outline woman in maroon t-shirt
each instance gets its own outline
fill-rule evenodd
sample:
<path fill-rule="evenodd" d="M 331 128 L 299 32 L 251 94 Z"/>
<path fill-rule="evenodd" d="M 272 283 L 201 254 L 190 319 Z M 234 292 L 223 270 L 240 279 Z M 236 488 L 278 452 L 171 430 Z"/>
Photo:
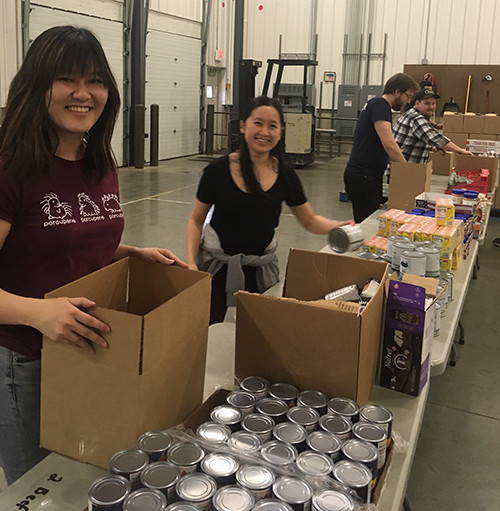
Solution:
<path fill-rule="evenodd" d="M 115 162 L 111 147 L 111 139 L 120 104 L 119 92 L 102 48 L 95 36 L 86 29 L 64 26 L 48 29 L 33 42 L 19 71 L 11 84 L 3 123 L 0 130 L 0 462 L 9 485 L 48 454 L 39 447 L 40 357 L 42 334 L 57 342 L 76 345 L 92 353 L 95 345 L 107 347 L 105 336 L 110 327 L 83 311 L 96 305 L 84 297 L 43 300 L 45 293 L 124 257 L 133 256 L 148 261 L 187 266 L 168 250 L 155 248 L 137 248 L 120 244 L 123 227 Z"/>

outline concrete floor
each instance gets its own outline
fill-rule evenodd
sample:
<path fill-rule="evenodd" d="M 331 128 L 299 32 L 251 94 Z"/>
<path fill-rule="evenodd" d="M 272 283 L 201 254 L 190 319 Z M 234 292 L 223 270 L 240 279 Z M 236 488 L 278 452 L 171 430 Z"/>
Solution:
<path fill-rule="evenodd" d="M 497 280 L 500 273 L 500 248 L 492 246 L 491 240 L 500 236 L 500 218 L 491 218 L 486 243 L 480 250 L 481 267 L 477 280 L 471 282 L 462 318 L 466 333 L 466 346 L 457 346 L 457 367 L 448 367 L 444 374 L 432 379 L 429 399 L 407 492 L 415 511 L 460 511 L 500 509 L 500 493 L 498 461 L 500 456 L 500 379 L 497 374 L 500 349 L 497 332 L 492 319 L 500 301 L 500 288 Z M 139 246 L 157 246 L 169 248 L 185 260 L 185 230 L 201 172 L 207 162 L 203 157 L 194 156 L 162 162 L 158 168 L 132 169 L 120 169 L 121 200 L 126 221 L 123 242 Z M 342 176 L 346 158 L 335 158 L 329 161 L 319 161 L 307 168 L 298 171 L 311 204 L 317 213 L 334 219 L 348 219 L 352 217 L 350 204 L 338 202 L 338 193 L 343 187 Z M 277 233 L 279 246 L 278 253 L 282 276 L 285 268 L 288 250 L 292 247 L 319 251 L 326 243 L 326 237 L 306 233 L 285 205 Z"/>

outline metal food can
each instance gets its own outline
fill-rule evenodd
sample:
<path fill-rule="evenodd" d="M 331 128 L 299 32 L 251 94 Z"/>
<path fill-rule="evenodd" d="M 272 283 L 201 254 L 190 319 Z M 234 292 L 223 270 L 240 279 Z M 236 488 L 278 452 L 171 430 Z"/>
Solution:
<path fill-rule="evenodd" d="M 426 263 L 425 276 L 432 278 L 438 278 L 441 272 L 440 265 L 440 251 L 433 246 L 424 245 L 426 246 L 417 247 L 417 251 L 422 252 L 426 257 Z"/>
<path fill-rule="evenodd" d="M 162 461 L 166 461 L 168 448 L 172 445 L 172 437 L 165 431 L 151 431 L 143 434 L 137 439 L 137 448 L 147 453 L 151 462 Z"/>
<path fill-rule="evenodd" d="M 298 393 L 298 389 L 292 385 L 284 383 L 278 383 L 271 386 L 269 392 L 269 396 L 276 399 L 280 399 L 284 401 L 290 407 L 295 406 L 296 404 Z"/>
<path fill-rule="evenodd" d="M 323 489 L 318 491 L 313 495 L 312 502 L 312 511 L 355 511 L 356 508 L 354 500 L 350 496 L 343 492 L 331 489 Z"/>
<path fill-rule="evenodd" d="M 435 317 L 434 328 L 434 332 L 433 337 L 438 337 L 440 333 L 441 323 L 441 306 L 439 303 L 435 303 Z"/>
<path fill-rule="evenodd" d="M 229 427 L 233 433 L 240 429 L 240 422 L 243 416 L 240 410 L 230 405 L 219 405 L 213 409 L 210 413 L 210 417 L 212 421 Z"/>
<path fill-rule="evenodd" d="M 342 441 L 347 440 L 351 438 L 352 423 L 347 419 L 341 416 L 337 415 L 323 415 L 319 420 L 319 426 L 324 430 L 334 434 Z"/>
<path fill-rule="evenodd" d="M 149 463 L 149 458 L 148 454 L 138 449 L 128 449 L 117 452 L 113 455 L 110 461 L 110 473 L 123 476 L 130 481 L 132 491 L 140 487 L 140 481 L 139 477 L 141 472 Z"/>
<path fill-rule="evenodd" d="M 334 465 L 333 472 L 333 476 L 336 480 L 355 491 L 362 501 L 364 503 L 371 503 L 372 483 L 372 473 L 366 466 L 358 462 L 342 460 Z"/>
<path fill-rule="evenodd" d="M 360 462 L 368 468 L 372 474 L 372 490 L 375 486 L 377 481 L 378 471 L 378 448 L 372 444 L 363 440 L 351 439 L 344 442 L 341 449 L 342 451 L 342 459 Z"/>
<path fill-rule="evenodd" d="M 453 284 L 454 274 L 450 272 L 445 272 L 445 277 L 448 281 L 448 302 L 454 301 L 453 300 Z"/>
<path fill-rule="evenodd" d="M 404 243 L 409 243 L 411 242 L 408 237 L 400 236 L 391 236 L 388 238 L 387 253 L 387 260 L 392 263 L 394 244 L 399 242 Z"/>
<path fill-rule="evenodd" d="M 384 467 L 386 460 L 387 438 L 387 433 L 384 428 L 376 424 L 365 422 L 359 422 L 353 426 L 352 432 L 353 438 L 367 442 L 368 442 L 375 446 L 378 451 L 378 466 L 377 466 L 379 473 Z"/>
<path fill-rule="evenodd" d="M 167 453 L 168 460 L 180 469 L 181 477 L 187 474 L 190 474 L 198 471 L 199 465 L 205 454 L 202 448 L 197 444 L 193 442 L 182 442 L 172 446 Z"/>
<path fill-rule="evenodd" d="M 261 438 L 262 442 L 266 442 L 270 440 L 272 436 L 272 432 L 275 425 L 274 420 L 270 417 L 266 415 L 256 413 L 254 414 L 250 414 L 244 417 L 241 423 L 243 430 L 253 433 L 257 435 Z"/>
<path fill-rule="evenodd" d="M 441 285 L 438 285 L 437 290 L 437 294 L 441 293 L 442 294 L 438 297 L 437 302 L 440 306 L 441 317 L 444 317 L 446 313 L 447 294 L 447 290 Z"/>
<path fill-rule="evenodd" d="M 260 500 L 270 498 L 272 491 L 272 486 L 276 479 L 273 471 L 267 467 L 259 465 L 252 465 L 248 464 L 241 467 L 236 474 L 236 480 L 238 484 L 252 493 L 256 502 Z"/>
<path fill-rule="evenodd" d="M 339 397 L 329 399 L 328 408 L 328 413 L 334 415 L 338 415 L 350 420 L 353 424 L 359 421 L 359 406 L 357 402 L 351 399 L 347 398 Z"/>
<path fill-rule="evenodd" d="M 449 294 L 448 289 L 449 284 L 448 280 L 444 278 L 440 278 L 439 281 L 439 286 L 443 287 L 445 291 L 444 291 L 441 304 L 445 303 L 445 308 L 449 307 L 448 306 L 448 298 Z"/>
<path fill-rule="evenodd" d="M 232 434 L 228 440 L 228 447 L 232 450 L 238 453 L 248 454 L 252 454 L 256 453 L 260 451 L 262 446 L 262 441 L 258 435 L 244 431 L 239 431 Z"/>
<path fill-rule="evenodd" d="M 256 411 L 257 412 L 270 417 L 275 421 L 275 424 L 281 423 L 287 419 L 286 414 L 289 408 L 287 404 L 283 400 L 279 399 L 271 398 L 264 398 L 257 403 L 255 407 Z"/>
<path fill-rule="evenodd" d="M 312 432 L 308 436 L 306 442 L 309 448 L 315 451 L 328 455 L 335 462 L 340 461 L 341 451 L 341 440 L 332 433 L 322 430 Z"/>
<path fill-rule="evenodd" d="M 88 491 L 88 507 L 89 511 L 122 511 L 123 502 L 130 493 L 131 489 L 130 481 L 124 477 L 119 475 L 106 475 L 93 482 Z"/>
<path fill-rule="evenodd" d="M 240 389 L 244 391 L 249 392 L 255 395 L 257 399 L 261 399 L 267 396 L 270 387 L 270 383 L 265 379 L 261 377 L 256 376 L 252 376 L 244 379 L 240 382 Z"/>
<path fill-rule="evenodd" d="M 123 504 L 123 511 L 165 511 L 167 507 L 167 500 L 164 494 L 157 490 L 145 488 L 141 488 L 129 494 L 129 495 L 125 500 Z"/>
<path fill-rule="evenodd" d="M 310 484 L 306 481 L 302 479 L 294 477 L 282 476 L 273 484 L 273 495 L 277 498 L 287 503 L 296 511 L 309 511 L 311 507 L 311 501 L 313 493 L 313 490 Z"/>
<path fill-rule="evenodd" d="M 247 415 L 254 412 L 254 408 L 257 401 L 255 395 L 249 392 L 241 391 L 235 391 L 228 394 L 226 399 L 228 404 L 235 407 L 241 411 L 243 416 Z"/>
<path fill-rule="evenodd" d="M 221 488 L 216 492 L 213 498 L 213 505 L 216 511 L 251 511 L 255 503 L 254 495 L 248 490 L 236 485 L 230 485 Z"/>
<path fill-rule="evenodd" d="M 142 471 L 140 475 L 140 481 L 144 487 L 157 490 L 164 494 L 167 500 L 167 504 L 172 504 L 175 500 L 175 486 L 181 476 L 179 468 L 168 462 L 161 461 L 159 462 L 153 462 Z"/>
<path fill-rule="evenodd" d="M 307 477 L 309 476 L 313 478 L 324 477 L 330 476 L 334 465 L 332 459 L 326 455 L 312 450 L 310 451 L 305 451 L 300 454 L 296 460 L 296 464 L 302 473 Z"/>
<path fill-rule="evenodd" d="M 360 421 L 365 422 L 369 422 L 377 424 L 381 426 L 386 430 L 387 434 L 387 446 L 388 448 L 392 440 L 391 438 L 392 432 L 393 415 L 390 410 L 380 405 L 370 404 L 363 406 L 360 410 Z"/>
<path fill-rule="evenodd" d="M 317 426 L 320 416 L 316 410 L 312 408 L 308 408 L 300 406 L 289 408 L 287 413 L 287 417 L 290 422 L 303 426 L 307 432 L 311 432 L 315 430 Z"/>
<path fill-rule="evenodd" d="M 295 461 L 298 456 L 298 451 L 293 445 L 280 441 L 269 441 L 262 447 L 261 454 L 262 458 L 269 463 L 279 466 L 286 466 Z"/>
<path fill-rule="evenodd" d="M 298 452 L 305 450 L 306 446 L 307 431 L 304 427 L 298 424 L 289 422 L 283 422 L 283 423 L 276 425 L 273 431 L 273 435 L 275 439 L 284 442 L 288 443 L 292 445 L 296 448 Z"/>
<path fill-rule="evenodd" d="M 311 390 L 307 390 L 299 393 L 297 400 L 297 406 L 311 408 L 317 411 L 320 416 L 326 414 L 327 410 L 328 400 L 327 396 L 323 393 L 319 391 Z"/>
<path fill-rule="evenodd" d="M 206 474 L 212 477 L 217 483 L 219 487 L 226 485 L 235 484 L 236 480 L 236 473 L 239 467 L 238 461 L 230 454 L 213 452 L 206 455 L 204 459 L 201 462 L 201 470 Z"/>
<path fill-rule="evenodd" d="M 256 503 L 252 511 L 293 511 L 290 505 L 277 499 L 273 498 L 264 499 Z"/>
<path fill-rule="evenodd" d="M 378 255 L 372 252 L 366 251 L 361 251 L 356 254 L 357 257 L 360 258 L 370 260 L 375 260 L 380 261 L 381 259 Z"/>
<path fill-rule="evenodd" d="M 216 422 L 205 422 L 198 427 L 196 431 L 196 435 L 199 439 L 212 444 L 222 444 L 227 442 L 232 433 L 231 429 L 227 426 Z"/>
<path fill-rule="evenodd" d="M 417 250 L 406 250 L 401 253 L 400 259 L 400 274 L 401 276 L 407 273 L 412 275 L 416 275 L 422 277 L 426 277 L 426 266 L 427 258 L 425 254 Z"/>
<path fill-rule="evenodd" d="M 346 225 L 332 229 L 329 234 L 329 242 L 330 246 L 334 252 L 341 253 L 358 249 L 364 243 L 364 235 L 363 230 L 360 224 L 356 224 L 354 225 Z"/>
<path fill-rule="evenodd" d="M 212 499 L 217 489 L 217 482 L 211 477 L 202 473 L 191 473 L 181 478 L 176 485 L 176 492 L 179 499 L 196 504 L 202 511 L 210 511 L 212 508 Z"/>
<path fill-rule="evenodd" d="M 413 250 L 415 249 L 415 245 L 410 242 L 405 242 L 399 241 L 394 243 L 392 251 L 391 270 L 399 272 L 400 270 L 400 264 L 401 256 L 404 251 Z"/>
<path fill-rule="evenodd" d="M 196 505 L 192 503 L 183 501 L 178 501 L 167 506 L 167 507 L 166 511 L 201 511 L 201 509 Z"/>

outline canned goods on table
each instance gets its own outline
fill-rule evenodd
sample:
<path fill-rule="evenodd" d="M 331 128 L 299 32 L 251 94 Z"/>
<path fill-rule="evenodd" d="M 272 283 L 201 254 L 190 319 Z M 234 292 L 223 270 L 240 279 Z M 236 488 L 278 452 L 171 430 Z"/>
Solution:
<path fill-rule="evenodd" d="M 286 414 L 289 408 L 287 404 L 283 400 L 279 399 L 271 398 L 264 398 L 257 403 L 255 407 L 256 412 L 266 415 L 272 418 L 275 422 L 277 424 L 286 420 Z"/>
<path fill-rule="evenodd" d="M 213 409 L 210 413 L 210 417 L 213 421 L 227 426 L 234 432 L 240 429 L 240 422 L 243 416 L 240 410 L 230 405 L 219 405 Z"/>
<path fill-rule="evenodd" d="M 394 243 L 392 251 L 391 269 L 395 271 L 400 271 L 400 265 L 401 255 L 404 251 L 411 250 L 415 250 L 415 245 L 410 242 L 404 242 L 401 241 Z"/>
<path fill-rule="evenodd" d="M 309 434 L 306 441 L 309 448 L 313 450 L 330 456 L 333 462 L 340 460 L 341 450 L 341 440 L 332 433 L 322 430 L 318 430 Z"/>
<path fill-rule="evenodd" d="M 411 242 L 408 237 L 400 236 L 391 236 L 388 238 L 387 253 L 387 260 L 392 263 L 393 254 L 393 250 L 394 244 L 399 242 L 404 243 L 409 243 Z"/>
<path fill-rule="evenodd" d="M 440 273 L 440 251 L 436 247 L 432 246 L 424 245 L 426 246 L 417 247 L 417 251 L 422 252 L 426 257 L 426 266 L 425 275 L 426 277 L 435 278 L 439 277 Z"/>
<path fill-rule="evenodd" d="M 123 507 L 123 511 L 165 511 L 167 507 L 167 500 L 164 494 L 156 490 L 146 488 L 142 488 L 131 493 L 124 502 Z"/>
<path fill-rule="evenodd" d="M 264 499 L 256 503 L 252 511 L 293 511 L 290 505 L 278 499 L 272 498 Z"/>
<path fill-rule="evenodd" d="M 213 478 L 205 474 L 199 473 L 193 473 L 185 476 L 180 479 L 176 486 L 176 492 L 179 499 L 193 503 L 199 507 L 204 511 L 210 511 L 212 508 L 212 499 L 217 489 L 217 483 Z"/>
<path fill-rule="evenodd" d="M 266 415 L 256 413 L 254 414 L 250 414 L 244 417 L 241 423 L 242 429 L 255 434 L 259 436 L 263 442 L 271 440 L 273 428 L 275 427 L 275 423 L 273 419 Z"/>
<path fill-rule="evenodd" d="M 287 413 L 287 417 L 290 422 L 303 426 L 307 432 L 313 432 L 317 427 L 320 415 L 315 409 L 301 406 L 297 406 L 289 409 Z"/>
<path fill-rule="evenodd" d="M 275 439 L 284 442 L 288 443 L 292 445 L 300 452 L 305 449 L 306 445 L 307 432 L 305 428 L 301 425 L 289 422 L 284 422 L 275 426 L 273 430 L 273 435 Z"/>
<path fill-rule="evenodd" d="M 441 306 L 439 303 L 435 303 L 435 314 L 434 333 L 434 337 L 435 337 L 439 336 L 440 332 L 441 324 Z"/>
<path fill-rule="evenodd" d="M 178 501 L 168 505 L 166 511 L 201 511 L 200 507 L 192 503 L 183 501 Z"/>
<path fill-rule="evenodd" d="M 353 439 L 345 441 L 342 447 L 342 458 L 347 460 L 359 462 L 366 466 L 372 474 L 372 488 L 374 488 L 376 484 L 378 472 L 378 449 L 372 444 L 363 440 Z"/>
<path fill-rule="evenodd" d="M 167 505 L 175 501 L 175 486 L 180 478 L 180 469 L 168 462 L 160 461 L 162 462 L 154 462 L 145 468 L 140 475 L 140 480 L 143 486 L 150 489 L 154 489 L 159 491 L 165 495 L 167 499 Z"/>
<path fill-rule="evenodd" d="M 275 475 L 273 471 L 265 466 L 257 465 L 244 465 L 237 471 L 236 478 L 238 484 L 252 493 L 256 501 L 268 498 L 271 496 L 272 486 L 275 481 Z"/>
<path fill-rule="evenodd" d="M 422 277 L 426 277 L 426 266 L 427 258 L 425 254 L 417 250 L 406 250 L 401 253 L 400 260 L 400 274 L 401 276 L 407 273 L 412 275 L 416 275 Z"/>
<path fill-rule="evenodd" d="M 137 441 L 137 448 L 147 453 L 151 462 L 158 461 L 166 461 L 166 454 L 168 449 L 172 444 L 172 437 L 165 431 L 152 431 L 142 434 Z"/>
<path fill-rule="evenodd" d="M 259 452 L 262 446 L 262 441 L 258 435 L 244 431 L 239 431 L 232 434 L 228 440 L 228 446 L 232 451 L 248 454 Z"/>
<path fill-rule="evenodd" d="M 265 379 L 261 377 L 256 376 L 252 376 L 244 379 L 240 382 L 240 389 L 244 391 L 249 392 L 255 395 L 257 399 L 261 399 L 267 396 L 270 387 L 270 383 Z"/>
<path fill-rule="evenodd" d="M 263 459 L 272 464 L 280 466 L 285 466 L 295 461 L 298 456 L 298 451 L 294 446 L 285 442 L 276 440 L 268 442 L 262 447 L 261 454 Z"/>
<path fill-rule="evenodd" d="M 444 317 L 446 313 L 447 292 L 447 290 L 440 285 L 438 285 L 437 290 L 437 294 L 441 293 L 437 300 L 437 302 L 440 306 L 441 317 Z"/>
<path fill-rule="evenodd" d="M 169 461 L 180 469 L 182 475 L 189 474 L 198 470 L 199 464 L 205 455 L 205 453 L 201 447 L 197 444 L 192 442 L 182 442 L 172 446 L 169 450 L 167 454 Z"/>
<path fill-rule="evenodd" d="M 227 425 L 221 424 L 217 422 L 205 422 L 198 427 L 196 431 L 196 436 L 201 440 L 214 444 L 221 444 L 227 442 L 231 434 L 231 429 Z"/>
<path fill-rule="evenodd" d="M 387 434 L 387 446 L 389 447 L 391 440 L 393 416 L 392 412 L 388 409 L 380 405 L 371 404 L 363 406 L 360 410 L 360 421 L 365 422 L 369 422 L 377 424 L 381 426 L 386 430 Z"/>
<path fill-rule="evenodd" d="M 122 476 L 118 475 L 107 475 L 94 481 L 89 490 L 88 495 L 88 503 L 89 511 L 114 511 L 122 508 L 123 503 L 131 490 L 131 485 L 129 480 Z"/>
<path fill-rule="evenodd" d="M 332 229 L 329 234 L 329 243 L 332 250 L 338 253 L 343 253 L 349 251 L 353 251 L 359 248 L 362 244 L 364 240 L 364 235 L 363 230 L 360 224 L 353 225 L 346 225 Z"/>
<path fill-rule="evenodd" d="M 366 251 L 361 251 L 356 254 L 357 257 L 360 258 L 368 260 L 375 260 L 379 261 L 382 259 L 378 255 L 372 252 Z"/>
<path fill-rule="evenodd" d="M 139 478 L 141 472 L 149 463 L 149 458 L 148 454 L 138 449 L 128 449 L 117 452 L 113 455 L 110 461 L 110 471 L 111 473 L 123 476 L 131 482 L 132 490 L 138 488 L 140 483 Z"/>
<path fill-rule="evenodd" d="M 341 440 L 346 440 L 351 437 L 352 423 L 347 419 L 341 416 L 337 415 L 323 415 L 319 420 L 319 426 L 324 430 L 334 434 Z"/>
<path fill-rule="evenodd" d="M 213 504 L 216 511 L 249 511 L 254 507 L 255 500 L 251 492 L 244 488 L 234 485 L 230 485 L 219 489 L 213 497 Z"/>
<path fill-rule="evenodd" d="M 228 394 L 226 398 L 228 404 L 232 405 L 241 411 L 244 416 L 254 412 L 254 407 L 257 401 L 257 399 L 254 394 L 248 392 L 242 391 L 235 391 Z"/>
<path fill-rule="evenodd" d="M 293 477 L 284 476 L 277 479 L 273 486 L 273 493 L 275 497 L 287 503 L 296 511 L 309 511 L 311 506 L 311 501 L 313 493 L 313 490 L 310 484 L 305 480 Z"/>
<path fill-rule="evenodd" d="M 355 504 L 352 498 L 348 495 L 339 491 L 331 489 L 318 490 L 313 496 L 312 501 L 312 511 L 355 511 Z"/>
<path fill-rule="evenodd" d="M 279 383 L 271 385 L 269 392 L 269 396 L 274 398 L 283 400 L 289 406 L 295 406 L 298 394 L 298 389 L 292 385 L 284 383 Z"/>
<path fill-rule="evenodd" d="M 357 422 L 359 418 L 359 407 L 358 403 L 351 399 L 347 398 L 339 397 L 329 399 L 328 408 L 328 413 L 335 415 L 339 415 L 345 418 L 350 420 L 353 424 Z"/>
<path fill-rule="evenodd" d="M 323 393 L 319 391 L 311 390 L 307 390 L 302 392 L 298 395 L 297 401 L 297 405 L 301 407 L 311 408 L 315 410 L 320 415 L 318 416 L 324 415 L 327 411 L 328 400 L 327 396 Z"/>
<path fill-rule="evenodd" d="M 333 467 L 333 462 L 331 458 L 324 454 L 312 450 L 303 452 L 297 457 L 296 463 L 301 472 L 307 476 L 311 476 L 315 478 L 320 477 L 325 477 L 331 474 Z"/>
<path fill-rule="evenodd" d="M 454 301 L 453 300 L 453 284 L 454 274 L 451 272 L 444 272 L 444 276 L 448 281 L 448 302 Z"/>
<path fill-rule="evenodd" d="M 236 477 L 235 475 L 239 467 L 238 461 L 231 455 L 224 453 L 218 453 L 214 452 L 206 455 L 204 459 L 201 462 L 201 470 L 206 474 L 214 478 L 218 485 L 218 486 L 222 486 L 236 483 Z"/>
<path fill-rule="evenodd" d="M 444 303 L 446 309 L 448 306 L 448 299 L 449 295 L 448 290 L 449 283 L 447 279 L 445 278 L 440 278 L 439 281 L 439 286 L 440 286 L 445 289 L 444 290 L 442 298 L 442 304 Z"/>
<path fill-rule="evenodd" d="M 372 473 L 366 466 L 360 463 L 346 460 L 342 460 L 335 464 L 333 471 L 333 476 L 337 481 L 354 490 L 363 502 L 364 503 L 371 503 L 372 481 Z"/>
<path fill-rule="evenodd" d="M 387 433 L 385 429 L 377 424 L 365 422 L 359 422 L 353 426 L 352 432 L 353 438 L 371 443 L 378 449 L 378 470 L 380 471 L 385 464 L 386 459 L 387 437 Z"/>

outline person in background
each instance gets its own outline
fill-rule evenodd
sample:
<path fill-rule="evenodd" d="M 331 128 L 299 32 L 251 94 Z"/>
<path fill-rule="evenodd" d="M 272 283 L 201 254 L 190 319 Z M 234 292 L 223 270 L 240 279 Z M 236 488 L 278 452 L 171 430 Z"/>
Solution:
<path fill-rule="evenodd" d="M 415 95 L 415 106 L 403 114 L 398 120 L 393 130 L 394 137 L 408 163 L 427 163 L 431 148 L 440 152 L 444 155 L 446 151 L 450 151 L 463 155 L 472 155 L 470 151 L 461 148 L 444 136 L 431 125 L 429 120 L 436 108 L 436 100 L 440 97 L 431 89 L 423 89 Z"/>
<path fill-rule="evenodd" d="M 137 257 L 146 261 L 188 266 L 166 249 L 132 247 L 120 243 L 124 225 L 123 213 L 120 206 L 116 165 L 111 146 L 111 139 L 120 104 L 119 92 L 102 47 L 91 31 L 69 26 L 49 28 L 34 40 L 19 71 L 11 83 L 0 135 L 0 463 L 9 485 L 49 454 L 39 447 L 40 401 L 40 363 L 43 334 L 53 341 L 70 345 L 94 354 L 96 346 L 107 348 L 105 336 L 110 327 L 88 314 L 96 304 L 84 297 L 43 299 L 46 293 L 127 256 Z"/>
<path fill-rule="evenodd" d="M 187 262 L 190 268 L 203 270 L 212 274 L 211 323 L 222 322 L 228 306 L 235 305 L 234 293 L 239 290 L 261 293 L 279 281 L 279 268 L 276 253 L 277 244 L 274 231 L 278 225 L 283 200 L 288 205 L 303 227 L 314 234 L 328 234 L 333 228 L 355 223 L 351 221 L 335 221 L 315 214 L 304 193 L 300 179 L 285 156 L 283 144 L 284 115 L 279 101 L 266 97 L 256 97 L 247 106 L 240 124 L 241 136 L 239 150 L 213 162 L 205 168 L 199 184 L 193 209 L 188 222 L 186 234 L 187 252 Z M 205 219 L 213 205 L 213 215 L 204 228 Z"/>
<path fill-rule="evenodd" d="M 383 175 L 389 161 L 405 162 L 406 161 L 392 134 L 392 110 L 399 111 L 412 100 L 413 94 L 419 90 L 417 82 L 407 74 L 399 73 L 389 78 L 385 85 L 382 97 L 371 98 L 364 106 L 359 116 L 354 135 L 352 150 L 344 174 L 344 183 L 347 194 L 352 203 L 353 213 L 356 223 L 360 223 L 378 209 L 382 201 Z"/>
<path fill-rule="evenodd" d="M 427 80 L 424 80 L 419 83 L 421 90 L 434 90 L 431 82 Z M 443 128 L 443 123 L 437 124 L 431 119 L 429 119 L 429 123 L 430 123 L 432 127 L 439 130 Z M 405 112 L 409 110 L 415 106 L 415 102 L 416 100 L 415 95 L 412 100 L 409 104 L 405 106 L 404 110 Z M 439 96 L 436 97 L 439 98 Z"/>

